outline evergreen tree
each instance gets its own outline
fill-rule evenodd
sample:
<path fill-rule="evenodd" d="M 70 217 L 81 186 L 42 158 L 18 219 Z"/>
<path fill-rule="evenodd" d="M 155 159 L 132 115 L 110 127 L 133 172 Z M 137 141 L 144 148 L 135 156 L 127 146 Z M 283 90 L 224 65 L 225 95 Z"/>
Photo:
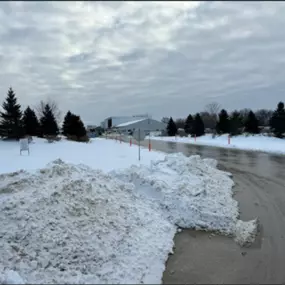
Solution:
<path fill-rule="evenodd" d="M 22 118 L 24 132 L 26 135 L 33 136 L 38 136 L 40 133 L 40 125 L 36 115 L 34 111 L 28 106 L 24 112 L 23 119 Z"/>
<path fill-rule="evenodd" d="M 191 134 L 193 127 L 194 122 L 193 118 L 191 114 L 189 114 L 185 122 L 185 124 L 184 129 L 187 134 Z"/>
<path fill-rule="evenodd" d="M 259 129 L 258 127 L 259 123 L 253 111 L 250 111 L 248 114 L 248 115 L 245 122 L 245 132 L 251 133 L 253 134 L 257 134 L 259 133 Z"/>
<path fill-rule="evenodd" d="M 219 119 L 216 126 L 217 133 L 222 134 L 231 132 L 230 131 L 230 122 L 228 114 L 226 110 L 222 109 L 220 113 L 219 114 Z"/>
<path fill-rule="evenodd" d="M 86 129 L 80 117 L 68 111 L 64 119 L 63 128 L 63 134 L 70 137 L 69 138 L 69 139 L 76 140 L 78 140 L 77 141 L 86 136 L 87 132 L 86 133 Z"/>
<path fill-rule="evenodd" d="M 279 138 L 283 138 L 285 133 L 285 113 L 284 104 L 283 102 L 279 102 L 277 108 L 274 112 L 270 120 L 270 126 L 275 136 Z"/>
<path fill-rule="evenodd" d="M 65 116 L 63 124 L 63 133 L 65 136 L 69 134 L 70 134 L 70 127 L 71 119 L 73 114 L 72 114 L 69 110 Z"/>
<path fill-rule="evenodd" d="M 85 134 L 87 133 L 83 123 L 79 116 L 72 114 L 70 118 L 69 132 L 68 134 L 72 136 L 76 136 L 77 140 L 87 135 Z"/>
<path fill-rule="evenodd" d="M 41 128 L 43 135 L 57 135 L 59 131 L 59 129 L 56 120 L 49 104 L 46 104 L 46 105 L 44 109 L 42 118 L 40 120 Z"/>
<path fill-rule="evenodd" d="M 204 123 L 199 113 L 197 113 L 194 118 L 194 122 L 193 126 L 192 135 L 201 136 L 205 134 L 205 130 Z"/>
<path fill-rule="evenodd" d="M 243 126 L 243 119 L 239 112 L 238 111 L 235 111 L 231 114 L 230 119 L 230 134 L 232 135 L 236 135 L 241 134 L 242 131 L 241 130 Z"/>
<path fill-rule="evenodd" d="M 21 105 L 17 103 L 17 99 L 15 94 L 11 87 L 10 87 L 7 94 L 6 100 L 3 102 L 2 107 L 4 111 L 5 112 L 0 112 L 0 134 L 1 136 L 5 136 L 8 138 L 14 139 L 18 139 L 22 137 L 23 135 L 23 131 L 21 119 L 22 118 Z"/>
<path fill-rule="evenodd" d="M 177 127 L 175 123 L 172 118 L 171 116 L 170 118 L 167 126 L 167 130 L 168 136 L 175 136 L 177 133 Z"/>

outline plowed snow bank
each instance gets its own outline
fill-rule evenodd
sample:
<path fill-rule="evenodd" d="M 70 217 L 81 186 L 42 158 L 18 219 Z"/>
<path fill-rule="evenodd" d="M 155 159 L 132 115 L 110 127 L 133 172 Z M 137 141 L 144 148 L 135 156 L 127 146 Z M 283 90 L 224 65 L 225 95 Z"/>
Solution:
<path fill-rule="evenodd" d="M 0 236 L 1 240 L 0 251 L 1 260 L 0 267 L 0 282 L 19 283 L 134 283 L 160 283 L 166 259 L 173 246 L 173 239 L 177 226 L 202 228 L 208 230 L 216 230 L 239 237 L 243 241 L 252 236 L 255 227 L 246 227 L 238 218 L 238 206 L 236 201 L 232 199 L 232 190 L 233 182 L 227 173 L 217 170 L 215 160 L 203 160 L 198 156 L 186 157 L 181 154 L 170 154 L 163 160 L 153 162 L 151 167 L 141 166 L 134 166 L 122 171 L 117 171 L 107 174 L 84 165 L 73 165 L 57 160 L 35 174 L 22 171 L 13 173 L 0 175 Z"/>

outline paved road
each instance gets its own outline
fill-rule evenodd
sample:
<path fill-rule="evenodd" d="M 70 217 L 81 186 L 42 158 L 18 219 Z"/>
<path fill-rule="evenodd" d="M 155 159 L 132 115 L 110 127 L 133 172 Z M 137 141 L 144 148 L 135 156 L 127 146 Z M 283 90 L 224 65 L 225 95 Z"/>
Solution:
<path fill-rule="evenodd" d="M 169 258 L 163 278 L 164 284 L 180 284 L 193 283 L 215 284 L 219 283 L 238 284 L 254 283 L 259 284 L 270 284 L 285 283 L 285 162 L 285 156 L 280 156 L 261 153 L 192 145 L 179 143 L 156 141 L 152 141 L 152 149 L 168 152 L 182 152 L 187 156 L 195 154 L 216 159 L 219 163 L 219 168 L 231 172 L 236 185 L 235 189 L 236 193 L 235 197 L 240 203 L 241 219 L 248 220 L 259 216 L 261 227 L 261 231 L 255 243 L 249 248 L 240 248 L 232 239 L 220 236 L 212 236 L 208 233 L 189 230 L 185 230 L 175 236 L 175 253 Z M 147 140 L 142 144 L 147 146 Z"/>

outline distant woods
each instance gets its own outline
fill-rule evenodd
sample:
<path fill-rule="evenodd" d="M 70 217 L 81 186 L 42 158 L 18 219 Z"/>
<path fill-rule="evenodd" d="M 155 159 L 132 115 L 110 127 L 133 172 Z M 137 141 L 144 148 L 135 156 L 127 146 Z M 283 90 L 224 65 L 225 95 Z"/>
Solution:
<path fill-rule="evenodd" d="M 59 125 L 61 114 L 61 112 L 56 102 L 52 100 L 40 101 L 39 103 L 34 109 L 28 106 L 23 112 L 15 93 L 10 86 L 6 98 L 2 104 L 2 110 L 0 113 L 0 137 L 8 139 L 19 139 L 28 136 L 32 136 L 45 137 L 50 139 L 55 138 L 61 133 Z M 84 125 L 79 116 L 73 114 L 69 111 L 65 117 L 64 124 L 63 122 L 64 133 L 69 139 L 77 141 L 88 141 Z"/>
<path fill-rule="evenodd" d="M 235 110 L 229 113 L 217 103 L 214 102 L 206 105 L 205 110 L 194 115 L 190 114 L 185 118 L 179 118 L 174 121 L 172 117 L 169 118 L 165 117 L 161 121 L 167 124 L 167 132 L 170 137 L 182 132 L 186 135 L 199 136 L 209 133 L 221 135 L 222 134 L 239 135 L 244 133 L 251 134 L 267 133 L 278 138 L 284 138 L 285 134 L 285 111 L 283 102 L 279 102 L 275 110 L 261 109 L 254 112 L 249 109 Z"/>

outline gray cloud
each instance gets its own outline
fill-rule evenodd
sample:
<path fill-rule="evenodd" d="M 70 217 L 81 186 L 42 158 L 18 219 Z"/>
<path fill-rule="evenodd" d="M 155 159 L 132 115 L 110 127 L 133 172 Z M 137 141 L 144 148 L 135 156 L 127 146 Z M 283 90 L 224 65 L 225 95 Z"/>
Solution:
<path fill-rule="evenodd" d="M 284 2 L 111 2 L 0 2 L 0 81 L 1 101 L 5 98 L 9 85 L 13 87 L 23 107 L 29 105 L 33 106 L 42 99 L 51 98 L 57 101 L 64 112 L 70 109 L 74 112 L 80 114 L 86 123 L 98 123 L 108 115 L 122 115 L 148 112 L 157 118 L 167 115 L 179 117 L 202 110 L 207 102 L 216 101 L 228 109 L 248 107 L 253 108 L 274 108 L 278 101 L 284 98 L 285 58 L 283 52 L 285 47 L 284 18 L 285 6 Z"/>

